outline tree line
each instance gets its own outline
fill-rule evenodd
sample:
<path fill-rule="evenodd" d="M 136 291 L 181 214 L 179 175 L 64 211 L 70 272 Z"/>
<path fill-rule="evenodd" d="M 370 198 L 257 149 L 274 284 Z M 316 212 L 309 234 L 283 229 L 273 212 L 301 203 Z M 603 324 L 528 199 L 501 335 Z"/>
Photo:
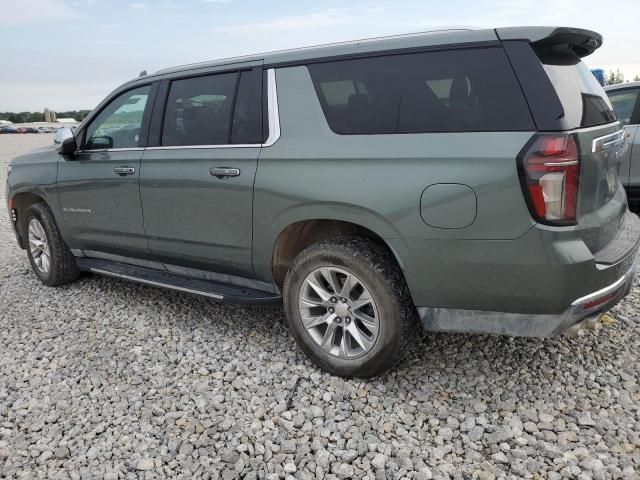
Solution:
<path fill-rule="evenodd" d="M 0 120 L 7 120 L 16 123 L 25 123 L 44 122 L 44 112 L 21 112 L 17 113 L 11 112 L 0 112 Z M 56 118 L 73 118 L 79 122 L 83 120 L 92 110 L 73 110 L 75 111 L 56 112 Z"/>
<path fill-rule="evenodd" d="M 609 71 L 606 76 L 607 81 L 610 85 L 622 83 L 625 81 L 624 76 L 624 75 L 618 68 L 615 72 L 612 70 Z M 633 79 L 633 81 L 640 81 L 640 75 L 636 75 Z"/>

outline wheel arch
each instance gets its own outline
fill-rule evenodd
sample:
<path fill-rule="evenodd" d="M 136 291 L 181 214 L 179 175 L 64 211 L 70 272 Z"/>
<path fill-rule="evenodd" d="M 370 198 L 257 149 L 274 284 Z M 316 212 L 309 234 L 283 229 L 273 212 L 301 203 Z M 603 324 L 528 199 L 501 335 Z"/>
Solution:
<path fill-rule="evenodd" d="M 9 209 L 15 209 L 17 217 L 17 220 L 15 224 L 19 244 L 22 249 L 26 248 L 25 234 L 26 226 L 26 215 L 28 210 L 33 204 L 40 203 L 46 203 L 51 209 L 51 205 L 48 205 L 46 198 L 43 192 L 23 191 L 12 195 L 9 201 Z"/>
<path fill-rule="evenodd" d="M 277 236 L 273 248 L 271 259 L 271 272 L 274 283 L 281 289 L 287 272 L 296 256 L 303 250 L 309 246 L 320 241 L 340 236 L 354 236 L 368 239 L 380 245 L 391 253 L 402 270 L 404 269 L 401 259 L 397 253 L 379 234 L 368 228 L 359 224 L 343 220 L 319 218 L 298 221 L 290 224 L 283 228 Z"/>

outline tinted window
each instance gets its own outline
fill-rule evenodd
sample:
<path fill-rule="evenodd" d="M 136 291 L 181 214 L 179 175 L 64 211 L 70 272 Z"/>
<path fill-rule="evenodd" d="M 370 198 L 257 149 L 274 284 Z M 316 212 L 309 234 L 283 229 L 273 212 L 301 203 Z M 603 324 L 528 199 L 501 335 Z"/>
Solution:
<path fill-rule="evenodd" d="M 105 107 L 87 127 L 86 140 L 84 149 L 89 150 L 112 148 L 131 148 L 138 147 L 139 136 L 143 115 L 149 97 L 150 86 L 145 86 L 123 93 Z"/>
<path fill-rule="evenodd" d="M 238 77 L 238 73 L 221 74 L 172 81 L 168 96 L 162 133 L 162 145 L 167 146 L 196 145 L 217 145 L 230 143 L 231 120 Z"/>
<path fill-rule="evenodd" d="M 312 64 L 309 68 L 316 90 L 329 125 L 335 133 L 350 134 L 475 131 L 531 130 L 535 128 L 528 108 L 504 53 L 500 48 L 488 48 L 407 54 Z"/>
<path fill-rule="evenodd" d="M 605 124 L 616 120 L 616 116 L 608 99 L 602 87 L 586 65 L 574 54 L 570 52 L 564 52 L 557 49 L 537 49 L 536 51 L 563 107 L 566 128 L 587 127 Z"/>
<path fill-rule="evenodd" d="M 238 144 L 254 144 L 262 142 L 262 119 L 260 114 L 261 104 L 261 93 L 259 71 L 244 71 L 241 75 L 234 109 L 232 127 L 232 139 L 231 143 Z"/>
<path fill-rule="evenodd" d="M 625 125 L 629 125 L 632 119 L 632 116 L 640 93 L 640 89 L 636 88 L 637 89 L 627 89 L 608 91 L 607 93 L 620 122 Z"/>

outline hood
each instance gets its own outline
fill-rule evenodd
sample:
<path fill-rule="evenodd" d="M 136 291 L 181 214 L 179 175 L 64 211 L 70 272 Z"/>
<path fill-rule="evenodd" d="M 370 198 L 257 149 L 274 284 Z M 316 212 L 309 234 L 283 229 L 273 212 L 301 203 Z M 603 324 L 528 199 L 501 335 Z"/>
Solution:
<path fill-rule="evenodd" d="M 30 163 L 41 163 L 47 161 L 57 161 L 59 155 L 55 149 L 55 145 L 51 144 L 46 146 L 37 148 L 14 158 L 8 164 L 12 166 Z"/>

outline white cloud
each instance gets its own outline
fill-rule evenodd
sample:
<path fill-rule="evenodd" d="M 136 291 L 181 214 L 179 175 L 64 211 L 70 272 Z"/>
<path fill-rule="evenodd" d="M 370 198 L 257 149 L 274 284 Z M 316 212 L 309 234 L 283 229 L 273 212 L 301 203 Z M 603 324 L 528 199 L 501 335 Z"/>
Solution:
<path fill-rule="evenodd" d="M 52 22 L 63 19 L 75 17 L 77 14 L 69 5 L 65 0 L 6 0 L 1 4 L 0 25 L 9 26 L 44 23 Z"/>
<path fill-rule="evenodd" d="M 231 25 L 222 26 L 215 28 L 215 31 L 225 33 L 239 33 L 243 34 L 256 33 L 265 33 L 289 31 L 306 31 L 320 28 L 333 27 L 340 24 L 348 23 L 354 19 L 353 15 L 348 11 L 340 9 L 331 9 L 324 12 L 304 15 L 299 15 L 285 16 L 262 22 Z"/>
<path fill-rule="evenodd" d="M 142 2 L 135 2 L 131 4 L 131 7 L 138 10 L 147 10 L 148 6 L 146 3 Z"/>

